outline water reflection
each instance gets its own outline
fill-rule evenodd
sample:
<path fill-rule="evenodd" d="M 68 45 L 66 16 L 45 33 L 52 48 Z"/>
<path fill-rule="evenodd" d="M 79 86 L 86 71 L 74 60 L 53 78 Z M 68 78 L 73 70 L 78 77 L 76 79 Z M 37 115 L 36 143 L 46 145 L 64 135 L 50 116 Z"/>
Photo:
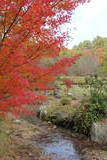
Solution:
<path fill-rule="evenodd" d="M 77 152 L 75 148 L 75 146 L 72 141 L 71 137 L 65 133 L 58 132 L 56 133 L 52 133 L 43 137 L 40 138 L 39 143 L 40 146 L 43 150 L 43 154 L 49 155 L 51 158 L 51 160 L 80 160 L 79 154 Z"/>

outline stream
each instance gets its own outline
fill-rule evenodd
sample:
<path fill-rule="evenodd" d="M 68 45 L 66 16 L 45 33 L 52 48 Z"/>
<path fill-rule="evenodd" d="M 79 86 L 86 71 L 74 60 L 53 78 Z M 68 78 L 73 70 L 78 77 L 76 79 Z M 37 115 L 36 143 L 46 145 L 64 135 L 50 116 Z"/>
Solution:
<path fill-rule="evenodd" d="M 45 132 L 43 137 L 43 135 L 41 136 L 37 139 L 36 139 L 34 143 L 40 144 L 39 145 L 41 149 L 42 147 L 42 155 L 44 155 L 49 156 L 51 160 L 80 160 L 80 156 L 77 151 L 76 148 L 76 147 L 73 141 L 73 138 L 71 138 L 70 133 L 71 135 L 70 131 L 65 130 L 60 128 L 56 128 L 53 130 L 48 132 L 49 127 L 48 125 L 48 130 L 46 127 L 45 130 L 47 130 L 47 135 Z"/>
<path fill-rule="evenodd" d="M 55 132 L 57 133 L 53 133 L 43 137 L 42 139 L 41 137 L 40 143 L 39 141 L 40 146 L 43 150 L 43 154 L 49 155 L 50 158 L 51 156 L 51 160 L 80 160 L 79 154 L 77 152 L 75 148 L 75 146 L 69 136 L 66 135 L 61 133 L 62 132 Z"/>

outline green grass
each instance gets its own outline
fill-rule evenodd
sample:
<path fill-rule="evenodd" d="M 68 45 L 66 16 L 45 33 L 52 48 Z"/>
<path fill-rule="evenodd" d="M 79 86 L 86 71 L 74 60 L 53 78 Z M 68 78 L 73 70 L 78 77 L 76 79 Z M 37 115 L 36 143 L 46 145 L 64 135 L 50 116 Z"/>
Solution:
<path fill-rule="evenodd" d="M 58 112 L 62 112 L 72 114 L 75 110 L 75 108 L 73 108 L 69 105 L 64 105 L 64 106 L 60 104 L 56 104 L 58 105 L 55 105 L 47 107 L 47 111 L 48 115 L 54 114 L 54 113 Z"/>
<path fill-rule="evenodd" d="M 84 87 L 81 87 L 77 85 L 73 85 L 75 86 L 71 86 L 73 87 L 69 89 L 69 92 L 73 94 L 75 98 L 76 96 L 77 98 L 78 99 L 85 96 L 90 96 L 89 91 L 90 90 Z"/>
<path fill-rule="evenodd" d="M 71 78 L 74 83 L 75 85 L 75 83 L 78 84 L 85 84 L 85 77 L 83 76 L 72 76 Z"/>
<path fill-rule="evenodd" d="M 11 146 L 10 147 L 11 143 L 11 139 L 8 132 L 9 131 L 7 126 L 9 125 L 5 123 L 7 122 L 3 121 L 1 121 L 0 124 L 1 128 L 0 126 L 0 157 L 7 155 L 10 151 L 11 150 L 10 148 Z"/>
<path fill-rule="evenodd" d="M 10 143 L 10 140 L 8 135 L 5 134 L 7 133 L 1 132 L 0 133 L 0 156 L 6 154 L 4 153 L 8 152 L 9 147 Z"/>

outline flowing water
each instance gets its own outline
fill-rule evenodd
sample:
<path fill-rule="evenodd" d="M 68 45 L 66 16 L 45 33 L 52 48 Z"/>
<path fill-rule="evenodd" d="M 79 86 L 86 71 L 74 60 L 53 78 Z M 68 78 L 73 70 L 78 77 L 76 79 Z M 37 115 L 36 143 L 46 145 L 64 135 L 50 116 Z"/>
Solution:
<path fill-rule="evenodd" d="M 77 152 L 75 148 L 75 144 L 74 146 L 73 142 L 70 137 L 63 133 L 63 134 L 60 132 L 55 132 L 57 133 L 53 133 L 43 137 L 42 139 L 41 137 L 40 143 L 39 141 L 40 146 L 43 150 L 43 154 L 49 155 L 51 158 L 51 160 L 80 160 L 79 154 Z"/>
<path fill-rule="evenodd" d="M 57 128 L 53 130 L 48 132 L 48 134 L 45 134 L 45 132 L 43 137 L 43 135 L 38 139 L 34 141 L 39 144 L 40 148 L 42 148 L 43 152 L 42 153 L 43 155 L 47 155 L 49 156 L 51 160 L 80 160 L 80 156 L 77 151 L 76 148 L 75 144 L 74 143 L 72 138 L 71 137 L 70 131 L 67 131 L 63 129 L 61 129 Z"/>

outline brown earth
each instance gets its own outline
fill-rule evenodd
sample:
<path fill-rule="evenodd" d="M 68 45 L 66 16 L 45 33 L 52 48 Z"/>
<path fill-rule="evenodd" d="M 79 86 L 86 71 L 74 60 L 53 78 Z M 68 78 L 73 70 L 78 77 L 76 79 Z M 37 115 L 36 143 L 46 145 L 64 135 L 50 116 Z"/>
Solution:
<path fill-rule="evenodd" d="M 33 144 L 33 140 L 32 142 L 33 137 L 37 137 L 34 139 L 37 139 L 46 134 L 49 134 L 49 132 L 54 132 L 54 131 L 57 127 L 52 125 L 51 123 L 43 122 L 40 125 L 38 121 L 37 124 L 34 125 L 24 120 L 15 120 L 13 121 L 1 122 L 0 129 L 0 160 L 50 160 L 50 157 L 42 155 L 42 150 L 38 145 Z M 74 141 L 77 147 L 77 150 L 79 150 L 81 156 L 81 160 L 107 160 L 107 146 L 102 146 L 92 142 L 86 137 L 77 135 L 78 136 L 71 134 Z"/>
<path fill-rule="evenodd" d="M 42 151 L 39 147 L 32 144 L 32 137 L 34 136 L 38 136 L 46 133 L 46 131 L 35 125 L 33 125 L 29 123 L 28 122 L 23 120 L 23 121 L 6 122 L 2 122 L 1 126 L 0 127 L 0 135 L 2 135 L 2 137 L 0 137 L 2 142 L 2 146 L 0 142 L 0 160 L 49 160 L 49 158 L 45 156 L 42 157 L 41 155 Z"/>

